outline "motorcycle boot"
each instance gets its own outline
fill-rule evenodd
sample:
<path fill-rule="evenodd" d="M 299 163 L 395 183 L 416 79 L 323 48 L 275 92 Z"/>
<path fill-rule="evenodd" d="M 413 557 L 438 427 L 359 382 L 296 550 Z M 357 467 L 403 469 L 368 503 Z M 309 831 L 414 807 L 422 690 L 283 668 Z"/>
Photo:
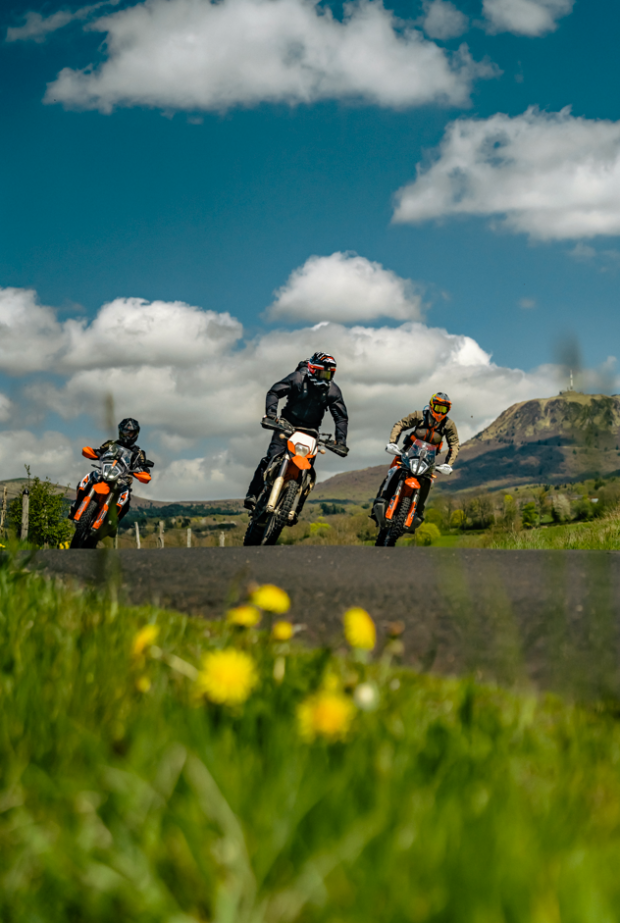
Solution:
<path fill-rule="evenodd" d="M 411 531 L 416 531 L 419 526 L 424 522 L 425 518 L 424 514 L 425 506 L 432 484 L 432 480 L 427 477 L 420 477 L 420 488 L 417 507 L 414 516 L 412 524 Z"/>

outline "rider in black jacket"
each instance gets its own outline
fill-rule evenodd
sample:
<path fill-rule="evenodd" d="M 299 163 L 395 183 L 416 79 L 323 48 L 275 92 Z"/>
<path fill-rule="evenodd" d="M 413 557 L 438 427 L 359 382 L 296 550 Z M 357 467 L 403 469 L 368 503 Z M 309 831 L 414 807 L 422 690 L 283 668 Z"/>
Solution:
<path fill-rule="evenodd" d="M 98 459 L 114 444 L 118 445 L 131 450 L 131 465 L 133 471 L 146 471 L 154 466 L 153 462 L 148 460 L 144 451 L 136 444 L 140 431 L 140 427 L 138 421 L 132 418 L 126 418 L 119 423 L 117 440 L 110 439 L 103 443 L 99 449 L 93 449 Z M 70 509 L 69 518 L 73 518 L 87 490 L 91 488 L 92 474 L 87 476 L 76 486 L 76 497 Z M 118 518 L 119 522 L 129 511 L 131 504 L 129 500 L 122 508 Z"/>
<path fill-rule="evenodd" d="M 333 380 L 336 369 L 336 363 L 333 357 L 318 351 L 310 359 L 300 362 L 296 370 L 272 386 L 266 397 L 266 419 L 277 420 L 278 401 L 286 397 L 287 402 L 280 416 L 296 427 L 318 429 L 328 409 L 335 422 L 335 442 L 342 447 L 338 454 L 345 455 L 349 452 L 346 446 L 348 415 L 340 389 Z M 252 510 L 264 486 L 264 473 L 270 460 L 285 451 L 286 445 L 276 432 L 272 437 L 266 456 L 261 459 L 252 479 L 244 504 L 246 508 Z"/>

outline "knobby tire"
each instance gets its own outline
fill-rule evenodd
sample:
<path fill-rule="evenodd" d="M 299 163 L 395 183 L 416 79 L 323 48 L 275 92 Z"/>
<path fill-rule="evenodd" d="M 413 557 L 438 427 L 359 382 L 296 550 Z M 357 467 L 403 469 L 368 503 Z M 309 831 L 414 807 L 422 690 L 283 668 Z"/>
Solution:
<path fill-rule="evenodd" d="M 90 536 L 93 523 L 94 523 L 100 510 L 99 505 L 92 499 L 89 505 L 76 525 L 76 529 L 70 545 L 70 549 L 96 548 L 99 538 L 97 534 Z"/>
<path fill-rule="evenodd" d="M 262 543 L 264 545 L 275 545 L 284 527 L 288 521 L 288 515 L 292 508 L 294 501 L 299 489 L 299 483 L 295 480 L 290 480 L 286 484 L 281 494 L 280 504 L 271 516 L 266 528 Z"/>
<path fill-rule="evenodd" d="M 384 542 L 384 547 L 393 547 L 404 532 L 405 523 L 411 506 L 412 500 L 412 496 L 406 496 L 401 500 L 397 514 L 391 526 L 388 530 Z"/>

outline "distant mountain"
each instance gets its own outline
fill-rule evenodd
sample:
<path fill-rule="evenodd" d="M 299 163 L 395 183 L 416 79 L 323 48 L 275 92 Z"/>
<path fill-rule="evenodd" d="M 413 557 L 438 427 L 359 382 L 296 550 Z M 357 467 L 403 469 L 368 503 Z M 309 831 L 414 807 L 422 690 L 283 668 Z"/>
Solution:
<path fill-rule="evenodd" d="M 498 489 L 504 486 L 532 483 L 562 483 L 599 475 L 620 474 L 620 396 L 588 395 L 577 392 L 564 392 L 555 397 L 530 400 L 513 405 L 501 414 L 490 426 L 462 445 L 452 476 L 441 480 L 442 489 L 451 491 L 482 487 Z M 387 455 L 385 463 L 375 467 L 340 474 L 320 483 L 312 494 L 313 499 L 349 499 L 361 502 L 373 497 L 389 463 Z"/>

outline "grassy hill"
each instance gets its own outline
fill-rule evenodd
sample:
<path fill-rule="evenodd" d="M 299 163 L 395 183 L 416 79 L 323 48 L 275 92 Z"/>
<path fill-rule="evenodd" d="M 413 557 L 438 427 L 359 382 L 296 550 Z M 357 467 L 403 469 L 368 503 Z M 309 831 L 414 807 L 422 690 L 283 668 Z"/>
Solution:
<path fill-rule="evenodd" d="M 536 483 L 558 484 L 598 476 L 607 476 L 620 473 L 620 396 L 588 395 L 577 392 L 564 392 L 556 397 L 530 400 L 513 405 L 501 414 L 490 426 L 462 445 L 453 475 L 437 484 L 440 489 L 452 492 L 474 488 L 499 489 L 503 487 Z M 318 499 L 350 499 L 361 503 L 373 497 L 390 461 L 387 455 L 382 465 L 337 475 L 319 484 L 312 497 Z"/>

